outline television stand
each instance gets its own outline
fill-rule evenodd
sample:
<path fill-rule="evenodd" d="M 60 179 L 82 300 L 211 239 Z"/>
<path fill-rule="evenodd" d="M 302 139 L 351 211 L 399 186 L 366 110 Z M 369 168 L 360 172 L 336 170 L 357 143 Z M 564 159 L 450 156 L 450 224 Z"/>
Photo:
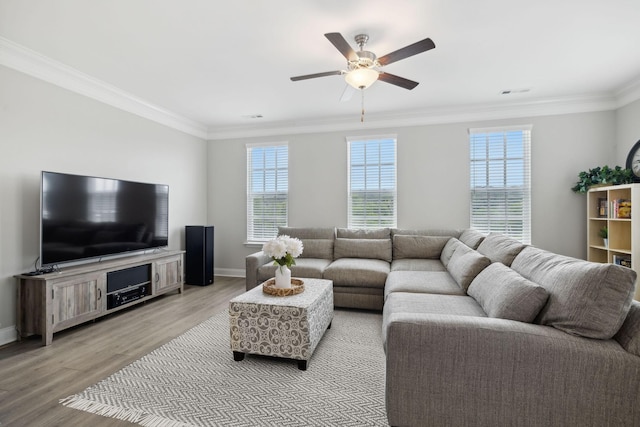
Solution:
<path fill-rule="evenodd" d="M 172 291 L 183 292 L 183 263 L 184 251 L 163 251 L 161 252 L 121 258 L 73 267 L 50 273 L 39 275 L 17 275 L 18 284 L 17 295 L 17 325 L 18 339 L 32 335 L 41 335 L 43 346 L 51 344 L 54 333 L 106 315 Z"/>

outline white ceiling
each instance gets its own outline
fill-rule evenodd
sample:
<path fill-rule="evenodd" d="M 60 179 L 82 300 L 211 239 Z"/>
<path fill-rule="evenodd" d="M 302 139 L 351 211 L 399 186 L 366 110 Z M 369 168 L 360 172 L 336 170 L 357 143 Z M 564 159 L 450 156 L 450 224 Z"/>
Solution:
<path fill-rule="evenodd" d="M 626 89 L 638 87 L 640 76 L 640 0 L 549 0 L 527 1 L 501 0 L 369 0 L 365 1 L 241 0 L 0 0 L 0 37 L 59 62 L 158 107 L 202 125 L 210 135 L 236 129 L 291 127 L 314 123 L 348 122 L 359 123 L 361 98 L 357 93 L 349 102 L 339 102 L 345 83 L 340 75 L 292 83 L 289 76 L 344 69 L 347 62 L 322 34 L 339 31 L 351 43 L 355 34 L 366 33 L 371 37 L 366 48 L 380 56 L 429 36 L 437 44 L 435 49 L 389 65 L 384 70 L 421 83 L 412 92 L 380 81 L 365 91 L 366 114 L 374 120 L 412 115 L 514 105 L 537 105 L 564 100 L 622 97 Z M 502 95 L 502 90 L 528 90 L 528 92 Z"/>

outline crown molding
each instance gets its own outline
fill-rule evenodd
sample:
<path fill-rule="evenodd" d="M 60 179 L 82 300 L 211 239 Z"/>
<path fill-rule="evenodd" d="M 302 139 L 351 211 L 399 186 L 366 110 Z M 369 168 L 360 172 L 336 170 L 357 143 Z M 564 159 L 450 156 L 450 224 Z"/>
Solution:
<path fill-rule="evenodd" d="M 63 88 L 96 100 L 119 109 L 153 121 L 188 134 L 205 139 L 208 133 L 205 125 L 181 116 L 146 101 L 98 79 L 94 78 L 75 69 L 0 36 L 0 64 Z"/>
<path fill-rule="evenodd" d="M 311 133 L 339 131 L 368 130 L 397 127 L 404 127 L 479 121 L 497 120 L 590 112 L 612 110 L 617 108 L 617 100 L 609 94 L 593 94 L 576 97 L 568 97 L 515 102 L 487 105 L 469 105 L 414 111 L 407 111 L 382 114 L 372 114 L 365 117 L 365 122 L 361 123 L 357 117 L 346 119 L 342 117 L 335 117 L 309 122 L 292 124 L 286 122 L 276 123 L 270 126 L 225 128 L 212 129 L 209 133 L 208 140 L 215 140 Z"/>
<path fill-rule="evenodd" d="M 640 78 L 637 78 L 618 88 L 615 93 L 617 102 L 617 107 L 619 108 L 624 106 L 639 99 L 640 99 Z"/>

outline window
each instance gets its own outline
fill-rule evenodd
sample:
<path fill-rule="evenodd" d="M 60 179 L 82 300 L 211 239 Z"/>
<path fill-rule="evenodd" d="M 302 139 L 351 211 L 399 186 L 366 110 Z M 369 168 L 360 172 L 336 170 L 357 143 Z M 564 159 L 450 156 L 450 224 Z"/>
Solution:
<path fill-rule="evenodd" d="M 348 228 L 365 228 L 396 227 L 397 206 L 396 199 L 396 136 L 391 137 L 361 138 L 348 138 L 349 153 L 348 214 Z"/>
<path fill-rule="evenodd" d="M 531 239 L 530 208 L 530 160 L 531 126 L 520 127 L 493 129 L 470 129 L 470 220 L 470 227 L 485 233 L 496 232 L 508 235 L 528 245 Z"/>
<path fill-rule="evenodd" d="M 247 242 L 263 242 L 276 237 L 279 226 L 286 226 L 288 222 L 288 143 L 258 145 L 252 144 L 247 146 Z"/>

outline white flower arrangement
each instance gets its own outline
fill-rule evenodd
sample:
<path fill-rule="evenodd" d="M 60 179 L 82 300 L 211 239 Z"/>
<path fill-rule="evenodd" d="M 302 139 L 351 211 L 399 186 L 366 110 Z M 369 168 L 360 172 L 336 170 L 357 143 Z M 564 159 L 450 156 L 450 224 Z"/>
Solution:
<path fill-rule="evenodd" d="M 274 264 L 290 267 L 295 264 L 295 259 L 303 253 L 303 245 L 300 239 L 290 237 L 286 235 L 282 235 L 263 244 L 262 251 L 274 260 Z"/>

